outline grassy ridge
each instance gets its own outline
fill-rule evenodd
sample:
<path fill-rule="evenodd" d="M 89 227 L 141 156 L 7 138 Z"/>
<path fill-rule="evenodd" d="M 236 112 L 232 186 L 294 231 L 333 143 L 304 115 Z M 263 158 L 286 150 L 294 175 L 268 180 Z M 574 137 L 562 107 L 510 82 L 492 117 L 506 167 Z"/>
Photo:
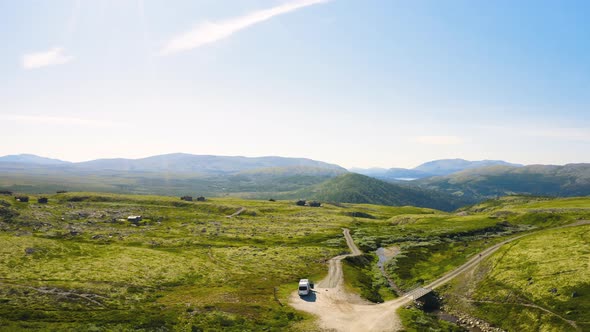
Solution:
<path fill-rule="evenodd" d="M 436 189 L 478 201 L 489 198 L 513 194 L 546 195 L 565 197 L 590 195 L 590 163 L 580 164 L 570 164 L 562 166 L 550 165 L 531 165 L 522 167 L 502 166 L 495 166 L 466 170 L 445 176 L 435 177 L 420 180 L 416 183 L 426 188 Z"/>
<path fill-rule="evenodd" d="M 481 317 L 507 330 L 532 331 L 560 331 L 580 329 L 587 331 L 590 327 L 590 258 L 590 224 L 568 228 L 549 230 L 525 237 L 510 245 L 502 248 L 477 269 L 470 277 L 464 277 L 455 282 L 454 287 L 447 291 L 451 304 L 456 307 Z"/>
<path fill-rule="evenodd" d="M 302 197 L 333 202 L 363 203 L 383 205 L 402 206 L 407 205 L 414 206 L 426 207 L 449 211 L 472 202 L 445 193 L 389 183 L 366 176 L 352 173 L 339 176 L 316 185 L 302 189 L 290 195 L 290 197 Z"/>
<path fill-rule="evenodd" d="M 398 246 L 402 252 L 386 264 L 386 269 L 397 284 L 403 289 L 430 282 L 464 262 L 474 254 L 513 234 L 563 225 L 584 219 L 590 219 L 590 198 L 553 199 L 517 196 L 512 196 L 475 205 L 456 214 L 448 214 L 425 210 L 415 214 L 398 215 L 386 220 L 376 220 L 369 222 L 359 219 L 352 229 L 355 240 L 364 251 L 374 250 L 379 247 Z"/>

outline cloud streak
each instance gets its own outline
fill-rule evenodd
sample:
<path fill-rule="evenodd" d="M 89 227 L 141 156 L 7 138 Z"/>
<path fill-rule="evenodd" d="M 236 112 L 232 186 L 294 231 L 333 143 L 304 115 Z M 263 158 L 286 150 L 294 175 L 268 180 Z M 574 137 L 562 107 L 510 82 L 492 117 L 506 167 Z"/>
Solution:
<path fill-rule="evenodd" d="M 295 0 L 272 8 L 256 11 L 239 17 L 215 22 L 205 22 L 196 26 L 191 30 L 175 37 L 168 41 L 160 51 L 158 55 L 169 55 L 197 48 L 220 40 L 226 38 L 239 31 L 272 18 L 276 16 L 284 14 L 306 7 L 331 1 L 332 0 Z"/>
<path fill-rule="evenodd" d="M 22 56 L 22 61 L 21 63 L 23 68 L 28 70 L 42 68 L 42 67 L 65 64 L 73 60 L 74 58 L 73 56 L 69 56 L 64 54 L 64 49 L 59 47 L 55 47 L 45 52 L 39 52 L 26 54 Z"/>

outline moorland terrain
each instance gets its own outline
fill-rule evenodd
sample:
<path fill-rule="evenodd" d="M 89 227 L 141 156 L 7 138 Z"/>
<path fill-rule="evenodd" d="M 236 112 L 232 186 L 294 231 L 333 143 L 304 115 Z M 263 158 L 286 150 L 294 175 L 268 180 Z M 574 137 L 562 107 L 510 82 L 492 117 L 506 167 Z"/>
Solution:
<path fill-rule="evenodd" d="M 204 196 L 267 199 L 271 197 L 285 199 L 296 199 L 301 198 L 343 203 L 363 203 L 398 206 L 409 205 L 451 211 L 463 206 L 507 195 L 535 195 L 559 197 L 585 196 L 590 194 L 590 164 L 546 165 L 532 165 L 526 166 L 493 160 L 471 161 L 460 159 L 445 159 L 428 162 L 403 172 L 419 172 L 421 176 L 406 174 L 404 182 L 397 177 L 402 175 L 398 169 L 382 170 L 345 169 L 337 165 L 304 158 L 262 157 L 255 158 L 200 155 L 176 153 L 139 159 L 103 159 L 74 163 L 31 155 L 16 155 L 0 157 L 0 191 L 32 193 L 45 193 L 59 191 L 85 191 L 132 194 L 180 195 L 197 193 Z"/>
<path fill-rule="evenodd" d="M 209 198 L 204 202 L 187 202 L 174 197 L 75 192 L 45 195 L 49 203 L 37 203 L 38 195 L 29 195 L 29 202 L 19 202 L 12 196 L 0 196 L 0 330 L 109 330 L 180 331 L 233 330 L 302 331 L 317 330 L 320 323 L 314 315 L 294 309 L 288 304 L 300 278 L 322 279 L 327 273 L 330 258 L 349 251 L 341 230 L 348 227 L 355 243 L 365 253 L 342 260 L 343 287 L 368 303 L 378 303 L 395 299 L 418 285 L 427 285 L 472 259 L 485 249 L 512 237 L 526 235 L 500 248 L 472 269 L 436 290 L 443 299 L 445 311 L 466 314 L 507 330 L 535 331 L 588 330 L 590 301 L 588 285 L 590 253 L 589 225 L 583 222 L 590 219 L 590 197 L 560 198 L 509 196 L 462 208 L 451 213 L 433 209 L 408 206 L 397 207 L 365 204 L 323 204 L 319 207 L 299 206 L 292 200 L 247 200 L 235 198 Z M 393 314 L 408 331 L 439 330 L 462 330 L 460 326 L 439 319 L 433 314 L 411 307 L 403 307 Z M 383 263 L 383 272 L 378 265 L 380 247 L 392 253 Z M 127 221 L 129 215 L 142 215 L 142 221 Z"/>

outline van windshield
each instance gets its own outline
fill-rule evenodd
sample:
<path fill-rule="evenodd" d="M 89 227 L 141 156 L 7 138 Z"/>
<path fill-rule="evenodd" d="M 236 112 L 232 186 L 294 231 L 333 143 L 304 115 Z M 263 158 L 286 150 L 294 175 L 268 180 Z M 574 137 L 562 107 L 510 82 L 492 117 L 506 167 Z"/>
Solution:
<path fill-rule="evenodd" d="M 299 286 L 299 290 L 306 290 L 309 288 L 306 286 Z"/>

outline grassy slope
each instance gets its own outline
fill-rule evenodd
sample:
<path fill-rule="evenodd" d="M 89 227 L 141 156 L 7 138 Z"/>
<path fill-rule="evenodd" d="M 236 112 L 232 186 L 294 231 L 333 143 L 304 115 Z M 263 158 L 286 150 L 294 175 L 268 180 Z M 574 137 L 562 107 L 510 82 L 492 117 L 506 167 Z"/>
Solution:
<path fill-rule="evenodd" d="M 470 254 L 509 233 L 571 222 L 589 216 L 590 199 L 551 200 L 517 197 L 483 203 L 465 210 L 466 216 L 450 214 L 426 208 L 381 206 L 356 204 L 326 205 L 321 208 L 299 207 L 288 201 L 271 202 L 216 198 L 205 203 L 184 202 L 172 197 L 72 193 L 50 196 L 50 205 L 17 203 L 7 196 L 0 196 L 0 315 L 0 330 L 28 329 L 81 330 L 122 329 L 167 330 L 214 329 L 237 330 L 313 330 L 311 318 L 278 303 L 273 295 L 276 286 L 278 299 L 284 303 L 301 276 L 318 280 L 326 270 L 325 260 L 345 250 L 340 227 L 350 227 L 357 243 L 365 250 L 372 250 L 382 245 L 399 245 L 406 256 L 420 259 L 398 259 L 390 270 L 397 281 L 408 286 L 420 279 L 432 279 L 465 261 Z M 361 263 L 345 267 L 347 282 L 361 292 L 387 298 L 392 293 L 382 282 L 376 293 L 374 284 L 380 282 L 373 265 Z M 141 226 L 134 227 L 119 218 L 141 213 L 145 218 Z M 247 211 L 234 219 L 225 217 L 244 206 Z M 420 257 L 413 254 L 426 249 Z M 547 212 L 554 216 L 547 221 Z M 396 272 L 409 271 L 407 276 Z M 365 276 L 371 276 L 370 286 Z"/>
<path fill-rule="evenodd" d="M 319 275 L 325 272 L 323 261 L 341 251 L 340 228 L 347 218 L 334 212 L 332 207 L 314 209 L 295 206 L 289 202 L 258 202 L 227 199 L 204 203 L 182 203 L 176 198 L 83 194 L 52 195 L 49 205 L 14 203 L 8 209 L 20 215 L 7 218 L 1 223 L 0 247 L 0 330 L 39 328 L 61 330 L 91 329 L 99 325 L 109 329 L 141 329 L 190 327 L 236 329 L 283 329 L 305 317 L 286 306 L 280 306 L 273 298 L 274 287 L 294 288 L 289 284 L 301 277 Z M 118 219 L 132 214 L 141 214 L 146 218 L 138 228 Z M 244 205 L 247 210 L 239 217 L 229 219 L 225 216 L 234 212 Z M 79 294 L 90 294 L 90 301 Z"/>
<path fill-rule="evenodd" d="M 181 195 L 190 194 L 196 195 L 219 196 L 230 194 L 236 196 L 262 197 L 267 198 L 278 192 L 289 192 L 320 183 L 340 173 L 338 171 L 306 167 L 260 169 L 253 171 L 227 175 L 205 175 L 197 173 L 165 173 L 165 177 L 159 172 L 93 171 L 75 170 L 71 172 L 55 169 L 48 169 L 42 168 L 23 171 L 19 169 L 0 169 L 0 190 L 6 190 L 29 193 L 52 193 L 59 190 L 78 191 L 88 191 L 115 193 Z"/>
<path fill-rule="evenodd" d="M 424 187 L 440 190 L 470 199 L 478 200 L 511 194 L 525 194 L 558 196 L 565 197 L 590 195 L 590 164 L 570 164 L 565 166 L 535 165 L 522 167 L 494 166 L 471 170 L 467 170 L 446 176 L 424 179 L 416 182 Z"/>
<path fill-rule="evenodd" d="M 571 320 L 582 330 L 590 329 L 590 236 L 590 225 L 544 231 L 524 238 L 508 246 L 502 248 L 474 271 L 471 275 L 463 277 L 454 283 L 454 287 L 447 291 L 452 306 L 469 312 L 485 319 L 507 330 L 530 331 L 556 331 L 575 330 Z"/>
<path fill-rule="evenodd" d="M 419 213 L 398 215 L 386 220 L 375 220 L 368 222 L 359 218 L 352 228 L 354 239 L 364 251 L 374 250 L 381 246 L 397 246 L 401 248 L 401 254 L 386 264 L 386 269 L 397 284 L 403 289 L 408 289 L 420 283 L 428 283 L 466 261 L 470 257 L 483 249 L 516 233 L 562 225 L 582 219 L 590 219 L 590 198 L 551 199 L 516 196 L 486 202 L 472 207 L 457 214 L 446 214 L 434 211 L 423 210 Z"/>
<path fill-rule="evenodd" d="M 453 210 L 463 205 L 467 204 L 467 202 L 447 194 L 429 190 L 407 187 L 389 183 L 366 176 L 352 173 L 339 176 L 314 186 L 300 190 L 290 195 L 290 197 L 297 198 L 295 197 L 332 202 L 363 203 L 398 206 L 408 205 L 434 208 L 444 210 Z"/>

